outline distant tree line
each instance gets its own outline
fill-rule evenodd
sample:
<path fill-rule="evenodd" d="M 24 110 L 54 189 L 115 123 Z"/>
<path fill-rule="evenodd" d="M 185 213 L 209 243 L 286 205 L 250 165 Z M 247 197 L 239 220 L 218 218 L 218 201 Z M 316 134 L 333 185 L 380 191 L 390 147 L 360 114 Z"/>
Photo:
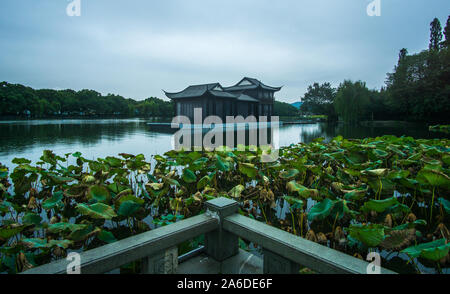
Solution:
<path fill-rule="evenodd" d="M 319 84 L 315 83 L 309 87 L 303 98 L 302 112 L 327 115 L 330 120 L 340 120 L 350 123 L 355 123 L 361 120 L 385 120 L 389 119 L 400 120 L 438 122 L 449 122 L 450 102 L 450 15 L 443 31 L 439 21 L 436 17 L 431 24 L 430 44 L 428 49 L 416 54 L 409 55 L 406 47 L 400 50 L 398 62 L 393 72 L 387 74 L 386 85 L 379 90 L 369 90 L 364 82 L 360 81 L 355 82 L 347 80 L 340 84 L 338 88 L 334 88 L 328 83 Z"/>
<path fill-rule="evenodd" d="M 275 101 L 274 104 L 274 109 L 273 111 L 275 116 L 283 117 L 287 117 L 298 116 L 299 114 L 299 110 L 290 104 L 288 103 L 277 101 Z"/>
<path fill-rule="evenodd" d="M 127 99 L 119 95 L 109 94 L 105 96 L 93 90 L 83 90 L 79 91 L 69 90 L 59 90 L 45 89 L 37 90 L 18 84 L 12 84 L 5 82 L 0 82 L 0 117 L 17 116 L 39 118 L 59 116 L 104 116 L 147 117 L 152 116 L 173 117 L 174 109 L 172 102 L 165 101 L 154 97 L 146 99 L 142 101 L 136 101 L 132 99 Z"/>
<path fill-rule="evenodd" d="M 165 101 L 161 99 L 152 97 L 142 101 L 136 101 L 132 99 L 126 99 L 122 96 L 110 94 L 103 96 L 102 94 L 92 90 L 83 90 L 79 91 L 69 90 L 57 90 L 47 89 L 37 90 L 18 84 L 12 84 L 5 82 L 0 82 L 0 117 L 26 117 L 39 118 L 73 116 L 77 117 L 84 116 L 88 117 L 99 116 L 145 117 L 164 117 L 169 118 L 174 116 L 174 107 L 172 102 Z M 298 115 L 298 110 L 290 104 L 282 102 L 275 101 L 274 108 L 275 115 L 280 116 L 294 116 Z"/>

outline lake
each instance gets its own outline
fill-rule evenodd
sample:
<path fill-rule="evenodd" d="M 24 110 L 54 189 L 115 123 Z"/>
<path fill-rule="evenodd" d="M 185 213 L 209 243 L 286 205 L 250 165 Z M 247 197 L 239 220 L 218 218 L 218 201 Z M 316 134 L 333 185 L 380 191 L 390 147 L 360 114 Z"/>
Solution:
<path fill-rule="evenodd" d="M 11 169 L 15 166 L 10 162 L 16 157 L 22 157 L 30 159 L 36 164 L 44 150 L 51 150 L 62 157 L 65 153 L 81 152 L 85 158 L 90 159 L 104 158 L 108 156 L 116 156 L 120 153 L 139 154 L 144 154 L 149 162 L 152 155 L 161 154 L 173 149 L 172 143 L 174 130 L 167 128 L 159 128 L 149 125 L 150 120 L 138 119 L 123 119 L 117 120 L 105 119 L 97 120 L 41 120 L 19 121 L 0 121 L 0 128 L 1 138 L 0 145 L 0 162 Z M 430 132 L 425 124 L 393 122 L 377 122 L 370 125 L 365 124 L 356 126 L 341 124 L 318 123 L 312 124 L 285 125 L 276 130 L 280 147 L 301 142 L 307 143 L 316 138 L 323 137 L 328 141 L 336 136 L 341 135 L 346 138 L 360 138 L 382 136 L 382 135 L 411 136 L 415 138 L 450 138 L 449 134 L 444 133 Z M 389 258 L 389 267 L 400 272 L 403 268 L 407 257 L 403 254 Z M 277 207 L 277 217 L 283 220 L 289 211 L 287 205 Z M 433 268 L 428 268 L 419 263 L 418 267 L 425 272 L 433 272 Z M 382 256 L 387 258 L 389 252 L 383 251 Z M 310 209 L 314 203 L 309 201 L 307 205 Z M 443 271 L 448 273 L 448 267 Z M 151 224 L 151 219 L 147 222 Z"/>
<path fill-rule="evenodd" d="M 173 149 L 172 140 L 173 136 L 172 132 L 165 130 L 157 130 L 147 124 L 150 120 L 140 119 L 98 119 L 94 120 L 40 120 L 18 121 L 0 121 L 0 162 L 12 169 L 14 165 L 10 162 L 16 157 L 23 157 L 31 160 L 35 163 L 39 160 L 43 150 L 51 150 L 62 157 L 65 153 L 81 152 L 85 158 L 92 159 L 103 158 L 107 156 L 116 156 L 120 153 L 144 154 L 149 161 L 151 155 L 162 154 Z M 358 138 L 382 136 L 382 135 L 411 136 L 415 138 L 450 138 L 449 134 L 444 133 L 430 132 L 427 126 L 422 124 L 395 122 L 378 122 L 371 126 L 364 125 L 354 126 L 343 124 L 333 124 L 323 123 L 281 126 L 278 131 L 279 146 L 285 146 L 301 142 L 307 143 L 316 138 L 324 137 L 328 140 L 339 135 L 349 138 Z"/>

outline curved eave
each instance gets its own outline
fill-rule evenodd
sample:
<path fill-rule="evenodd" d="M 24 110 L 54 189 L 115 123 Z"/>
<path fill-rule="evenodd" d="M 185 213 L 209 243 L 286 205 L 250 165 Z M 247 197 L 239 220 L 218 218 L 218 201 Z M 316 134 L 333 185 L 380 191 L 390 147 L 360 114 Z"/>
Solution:
<path fill-rule="evenodd" d="M 174 96 L 182 92 L 174 93 L 170 93 L 163 90 L 163 91 L 167 98 L 168 97 L 170 99 L 176 99 Z"/>
<path fill-rule="evenodd" d="M 280 91 L 283 88 L 281 87 L 273 87 L 262 84 L 259 86 L 264 89 L 276 92 Z"/>

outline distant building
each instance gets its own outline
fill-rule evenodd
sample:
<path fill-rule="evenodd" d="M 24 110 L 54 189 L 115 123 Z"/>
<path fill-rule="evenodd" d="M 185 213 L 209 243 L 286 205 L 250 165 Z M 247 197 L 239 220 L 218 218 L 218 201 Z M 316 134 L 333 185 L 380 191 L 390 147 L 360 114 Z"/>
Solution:
<path fill-rule="evenodd" d="M 183 91 L 176 93 L 169 93 L 164 91 L 167 97 L 171 99 L 175 105 L 175 112 L 177 116 L 187 116 L 193 123 L 194 108 L 202 108 L 203 117 L 215 115 L 219 117 L 225 122 L 227 116 L 240 116 L 247 117 L 251 115 L 257 116 L 265 116 L 269 117 L 273 115 L 274 94 L 282 89 L 279 87 L 274 87 L 268 86 L 256 79 L 245 77 L 240 82 L 233 86 L 229 87 L 223 87 L 218 83 L 189 86 Z"/>

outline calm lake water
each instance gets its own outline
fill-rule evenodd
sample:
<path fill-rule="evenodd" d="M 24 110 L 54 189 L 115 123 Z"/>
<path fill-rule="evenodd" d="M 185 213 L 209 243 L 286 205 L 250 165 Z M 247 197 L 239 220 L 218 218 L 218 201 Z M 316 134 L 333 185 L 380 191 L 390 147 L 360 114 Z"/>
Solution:
<path fill-rule="evenodd" d="M 25 157 L 36 163 L 44 150 L 52 150 L 62 157 L 65 153 L 81 152 L 85 158 L 92 159 L 103 158 L 107 156 L 116 156 L 120 153 L 144 154 L 149 161 L 151 155 L 162 154 L 173 149 L 172 139 L 173 135 L 168 129 L 157 130 L 147 124 L 148 120 L 138 119 L 122 119 L 118 120 L 103 119 L 99 120 L 43 120 L 21 121 L 0 121 L 0 163 L 12 168 L 13 166 L 11 162 L 15 157 Z M 278 134 L 280 147 L 301 142 L 307 143 L 318 137 L 324 137 L 328 140 L 338 135 L 342 135 L 346 138 L 359 138 L 379 136 L 383 135 L 410 136 L 417 138 L 449 138 L 450 134 L 432 132 L 428 131 L 428 127 L 423 124 L 388 122 L 384 123 L 378 123 L 374 126 L 351 126 L 343 124 L 331 124 L 323 123 L 300 125 L 288 125 L 280 127 Z"/>
<path fill-rule="evenodd" d="M 81 152 L 85 158 L 92 159 L 103 158 L 107 156 L 116 156 L 120 153 L 139 154 L 143 153 L 148 161 L 152 155 L 161 154 L 173 149 L 172 139 L 174 131 L 167 128 L 156 128 L 149 125 L 147 120 L 137 119 L 107 120 L 45 120 L 23 121 L 0 121 L 0 162 L 12 169 L 16 166 L 10 162 L 16 157 L 25 157 L 36 163 L 42 154 L 43 150 L 52 150 L 62 157 L 65 153 Z M 349 138 L 360 138 L 382 136 L 382 135 L 411 136 L 415 138 L 450 138 L 450 134 L 430 132 L 425 124 L 385 122 L 380 122 L 373 126 L 351 126 L 343 124 L 330 124 L 324 123 L 281 126 L 277 133 L 280 147 L 301 142 L 307 143 L 316 138 L 323 137 L 329 140 L 339 135 Z M 395 256 L 389 260 L 390 268 L 399 271 L 404 267 L 406 256 Z M 279 211 L 279 217 L 283 218 L 287 211 L 285 207 Z M 433 270 L 418 264 L 422 271 L 431 273 Z M 384 257 L 388 254 L 382 251 Z M 448 273 L 448 267 L 443 272 Z M 398 263 L 398 267 L 394 264 Z"/>

